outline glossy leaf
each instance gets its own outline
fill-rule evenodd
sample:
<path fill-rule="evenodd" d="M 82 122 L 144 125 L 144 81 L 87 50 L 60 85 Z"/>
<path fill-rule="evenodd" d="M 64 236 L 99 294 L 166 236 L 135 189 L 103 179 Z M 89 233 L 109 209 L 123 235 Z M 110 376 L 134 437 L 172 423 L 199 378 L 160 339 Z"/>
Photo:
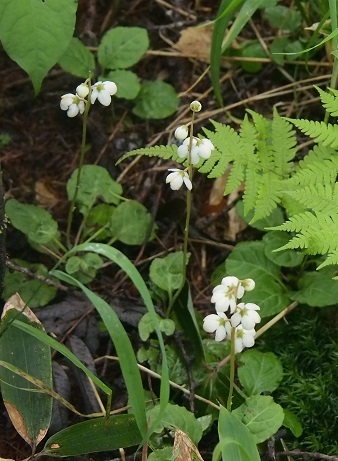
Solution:
<path fill-rule="evenodd" d="M 41 454 L 53 456 L 73 456 L 98 452 L 115 450 L 141 444 L 142 438 L 133 415 L 115 415 L 109 417 L 109 419 L 102 418 L 97 418 L 76 424 L 60 431 L 52 436 L 48 439 Z"/>
<path fill-rule="evenodd" d="M 23 375 L 18 374 L 7 368 L 0 366 L 0 380 L 2 396 L 9 415 L 14 426 L 18 432 L 33 449 L 45 436 L 49 428 L 52 411 L 52 397 L 44 392 L 32 382 L 24 378 L 25 373 L 35 379 L 40 381 L 47 387 L 52 387 L 52 378 L 51 355 L 50 347 L 45 345 L 36 338 L 24 332 L 12 322 L 16 319 L 20 319 L 23 323 L 27 324 L 37 331 L 43 330 L 43 326 L 37 318 L 16 293 L 6 302 L 2 316 L 2 334 L 0 338 L 0 358 L 2 362 L 6 362 L 23 371 Z"/>
<path fill-rule="evenodd" d="M 289 410 L 284 408 L 283 411 L 284 411 L 284 415 L 283 426 L 289 428 L 295 437 L 300 437 L 303 431 L 301 422 L 297 416 Z"/>
<path fill-rule="evenodd" d="M 139 92 L 141 87 L 140 82 L 138 76 L 134 72 L 127 70 L 117 70 L 113 71 L 110 71 L 103 80 L 107 80 L 115 82 L 117 86 L 117 90 L 116 97 L 123 98 L 128 100 L 132 100 L 136 98 Z"/>
<path fill-rule="evenodd" d="M 47 0 L 43 1 L 11 0 L 1 0 L 0 5 L 0 39 L 6 52 L 22 68 L 27 72 L 31 79 L 36 93 L 40 90 L 42 80 L 50 69 L 54 65 L 66 50 L 72 37 L 75 25 L 77 4 L 77 0 Z"/>
<path fill-rule="evenodd" d="M 250 395 L 260 394 L 265 391 L 272 392 L 279 386 L 283 378 L 283 369 L 281 363 L 275 354 L 268 352 L 263 353 L 256 350 L 250 350 L 241 354 L 240 359 L 240 365 L 238 369 L 238 377 L 247 394 Z"/>

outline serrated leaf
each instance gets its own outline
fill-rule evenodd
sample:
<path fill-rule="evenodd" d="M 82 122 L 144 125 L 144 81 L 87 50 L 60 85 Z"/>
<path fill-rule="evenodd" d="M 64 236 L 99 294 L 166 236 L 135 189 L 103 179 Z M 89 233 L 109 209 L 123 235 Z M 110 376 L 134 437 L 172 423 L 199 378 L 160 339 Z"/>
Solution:
<path fill-rule="evenodd" d="M 246 351 L 240 355 L 240 361 L 241 364 L 238 369 L 238 377 L 247 394 L 250 395 L 260 394 L 265 391 L 272 392 L 279 386 L 283 378 L 283 369 L 281 363 L 275 354 L 268 352 L 263 353 L 256 350 L 249 351 Z"/>
<path fill-rule="evenodd" d="M 102 39 L 98 51 L 98 60 L 103 69 L 124 69 L 132 66 L 138 62 L 147 50 L 149 46 L 149 40 L 147 30 L 139 27 L 116 27 L 106 32 Z"/>
<path fill-rule="evenodd" d="M 112 216 L 109 228 L 109 232 L 113 238 L 122 242 L 128 245 L 140 245 L 144 243 L 152 237 L 152 229 L 153 225 L 151 216 L 147 209 L 143 205 L 136 201 L 131 201 L 127 202 L 122 202 L 115 210 Z"/>
<path fill-rule="evenodd" d="M 243 301 L 257 303 L 260 307 L 260 313 L 261 317 L 271 316 L 282 311 L 290 302 L 288 294 L 280 282 L 280 268 L 265 256 L 265 244 L 261 241 L 253 241 L 239 243 L 225 261 L 223 277 L 228 274 L 236 276 L 240 279 L 252 278 L 256 282 L 255 290 L 246 293 Z"/>
<path fill-rule="evenodd" d="M 102 199 L 109 204 L 118 204 L 120 201 L 120 197 L 122 194 L 122 187 L 118 182 L 114 181 L 106 169 L 97 165 L 83 165 L 81 171 L 80 182 L 77 194 L 76 204 L 82 214 L 87 214 L 98 198 Z M 67 193 L 69 200 L 72 200 L 74 196 L 77 178 L 78 169 L 75 169 L 67 183 Z"/>
<path fill-rule="evenodd" d="M 0 5 L 0 39 L 6 52 L 21 67 L 27 72 L 31 79 L 36 93 L 40 90 L 42 81 L 51 67 L 57 62 L 59 58 L 66 50 L 73 34 L 75 25 L 77 4 L 77 0 L 47 0 L 43 1 L 11 0 L 1 0 Z"/>
<path fill-rule="evenodd" d="M 235 416 L 248 428 L 252 435 L 256 444 L 260 443 L 266 440 L 276 433 L 283 423 L 284 417 L 284 413 L 282 407 L 273 401 L 272 396 L 260 396 L 259 395 L 248 397 L 241 406 L 235 409 L 232 413 Z"/>
<path fill-rule="evenodd" d="M 162 432 L 164 428 L 177 428 L 187 434 L 192 441 L 197 445 L 202 436 L 202 429 L 201 425 L 192 413 L 185 408 L 177 405 L 168 404 L 160 420 L 155 432 L 160 433 Z M 152 421 L 156 419 L 160 410 L 158 405 L 147 412 L 147 417 Z"/>
<path fill-rule="evenodd" d="M 42 452 L 43 455 L 58 456 L 73 456 L 98 452 L 115 450 L 119 448 L 124 448 L 140 444 L 142 440 L 134 415 L 115 415 L 108 418 L 97 418 L 82 422 L 69 427 L 55 434 L 48 439 Z"/>
<path fill-rule="evenodd" d="M 33 313 L 17 294 L 7 300 L 2 316 L 2 334 L 0 338 L 0 358 L 2 362 L 6 362 L 20 370 L 34 379 L 41 381 L 47 387 L 52 388 L 52 372 L 50 347 L 44 344 L 34 337 L 17 328 L 12 322 L 17 319 L 32 326 L 38 330 L 44 330 L 42 325 Z M 42 391 L 39 387 L 13 371 L 0 366 L 0 381 L 2 396 L 9 415 L 17 431 L 33 449 L 45 436 L 49 428 L 52 411 L 52 397 Z"/>
<path fill-rule="evenodd" d="M 68 47 L 63 55 L 59 58 L 58 63 L 65 71 L 70 73 L 75 76 L 84 78 L 85 79 L 89 77 L 91 73 L 93 73 L 95 69 L 95 61 L 93 53 L 77 38 L 73 37 L 70 42 Z"/>
<path fill-rule="evenodd" d="M 179 98 L 173 86 L 162 81 L 156 80 L 158 81 L 150 81 L 142 83 L 140 91 L 135 101 L 135 105 L 132 111 L 134 114 L 144 119 L 162 119 L 171 115 L 178 110 Z"/>

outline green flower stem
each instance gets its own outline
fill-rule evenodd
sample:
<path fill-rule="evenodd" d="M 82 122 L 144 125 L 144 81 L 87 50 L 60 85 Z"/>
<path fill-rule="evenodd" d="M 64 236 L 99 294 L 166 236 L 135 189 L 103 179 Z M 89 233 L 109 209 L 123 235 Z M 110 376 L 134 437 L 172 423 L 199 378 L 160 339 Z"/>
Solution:
<path fill-rule="evenodd" d="M 337 28 L 337 0 L 329 0 L 329 8 L 331 24 L 331 31 L 334 32 Z M 336 89 L 337 85 L 338 69 L 338 62 L 337 57 L 333 56 L 334 61 L 333 62 L 333 67 L 330 84 L 330 88 Z M 334 51 L 338 51 L 338 37 L 336 36 L 332 38 L 332 47 Z M 324 122 L 328 124 L 329 114 L 326 110 Z"/>
<path fill-rule="evenodd" d="M 235 336 L 236 330 L 233 326 L 231 329 L 231 343 L 230 364 L 230 382 L 229 393 L 227 403 L 227 409 L 230 413 L 231 410 L 232 404 L 232 399 L 234 386 L 235 372 Z"/>
<path fill-rule="evenodd" d="M 70 239 L 71 229 L 75 207 L 76 202 L 79 189 L 82 169 L 86 148 L 87 124 L 88 115 L 91 103 L 91 81 L 92 80 L 88 79 L 89 94 L 86 103 L 83 119 L 82 135 L 81 148 L 77 174 L 75 190 L 74 195 L 71 201 L 68 217 L 68 222 L 67 224 L 66 237 L 67 246 L 70 250 L 72 247 Z"/>

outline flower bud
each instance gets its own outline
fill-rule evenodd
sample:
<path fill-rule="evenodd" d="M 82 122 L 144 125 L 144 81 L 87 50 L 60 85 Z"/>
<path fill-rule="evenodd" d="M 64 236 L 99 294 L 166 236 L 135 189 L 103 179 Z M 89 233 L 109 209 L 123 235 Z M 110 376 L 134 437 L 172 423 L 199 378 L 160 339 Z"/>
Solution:
<path fill-rule="evenodd" d="M 177 140 L 183 141 L 187 138 L 188 134 L 188 127 L 185 125 L 183 125 L 176 128 L 174 135 Z"/>
<path fill-rule="evenodd" d="M 89 94 L 89 90 L 88 86 L 84 83 L 82 83 L 76 88 L 76 92 L 79 97 L 84 98 Z"/>
<path fill-rule="evenodd" d="M 197 112 L 201 111 L 202 107 L 202 106 L 200 102 L 195 100 L 196 101 L 194 101 L 190 104 L 190 108 L 193 112 Z"/>

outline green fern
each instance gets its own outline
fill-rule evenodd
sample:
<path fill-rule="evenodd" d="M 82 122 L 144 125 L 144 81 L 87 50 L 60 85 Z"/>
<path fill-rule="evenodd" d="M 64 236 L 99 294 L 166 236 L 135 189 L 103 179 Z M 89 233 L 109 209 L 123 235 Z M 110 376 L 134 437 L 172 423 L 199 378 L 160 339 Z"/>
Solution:
<path fill-rule="evenodd" d="M 179 158 L 177 152 L 177 145 L 164 146 L 160 146 L 156 146 L 148 148 L 144 148 L 136 149 L 125 154 L 118 160 L 117 164 L 132 156 L 136 156 L 141 155 L 152 157 L 159 157 L 165 160 L 172 160 L 177 162 L 182 163 L 184 159 Z"/>
<path fill-rule="evenodd" d="M 326 92 L 319 88 L 319 87 L 315 86 L 320 95 L 320 96 L 323 106 L 326 110 L 331 116 L 338 116 L 338 91 L 333 89 L 329 89 L 330 93 Z"/>
<path fill-rule="evenodd" d="M 284 119 L 292 123 L 304 133 L 309 136 L 315 139 L 317 143 L 322 143 L 323 146 L 329 146 L 333 148 L 338 148 L 338 125 L 327 124 L 323 122 L 301 119 L 294 119 L 286 118 Z"/>

